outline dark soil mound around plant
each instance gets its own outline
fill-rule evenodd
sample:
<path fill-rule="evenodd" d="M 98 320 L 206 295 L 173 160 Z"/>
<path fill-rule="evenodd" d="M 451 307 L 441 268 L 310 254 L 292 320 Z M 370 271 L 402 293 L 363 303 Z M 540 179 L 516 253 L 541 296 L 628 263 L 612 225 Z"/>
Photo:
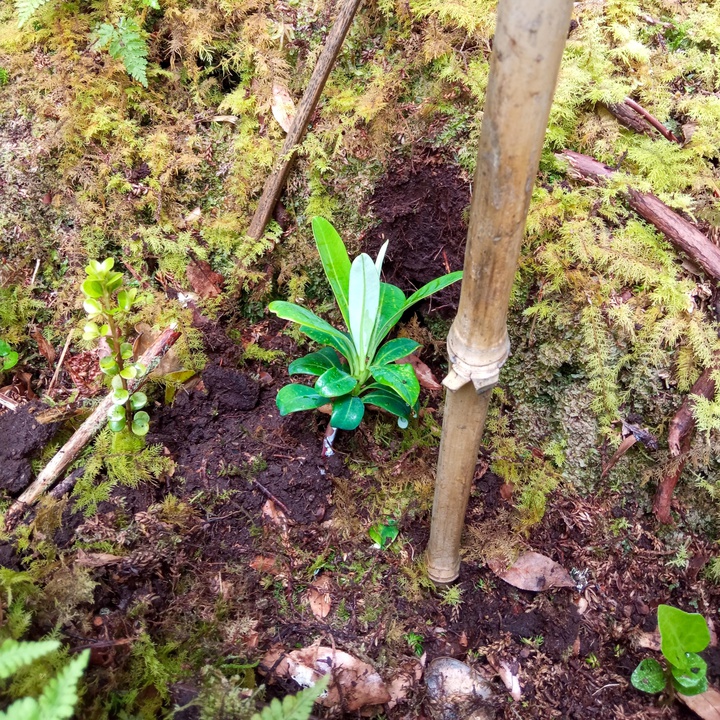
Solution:
<path fill-rule="evenodd" d="M 433 279 L 446 273 L 462 269 L 467 231 L 464 213 L 470 201 L 470 185 L 460 168 L 447 162 L 441 157 L 434 154 L 426 154 L 393 169 L 378 185 L 368 203 L 368 209 L 380 220 L 379 224 L 367 232 L 363 241 L 363 249 L 374 257 L 384 241 L 390 240 L 383 268 L 385 281 L 398 285 L 407 293 L 411 293 Z M 438 293 L 428 301 L 428 307 L 446 317 L 453 315 L 459 301 L 460 287 L 458 283 Z"/>
<path fill-rule="evenodd" d="M 0 488 L 15 496 L 26 488 L 32 477 L 31 458 L 42 449 L 55 433 L 58 427 L 57 423 L 44 425 L 37 422 L 33 416 L 33 410 L 37 410 L 37 403 L 24 405 L 15 411 L 8 411 L 0 415 Z"/>

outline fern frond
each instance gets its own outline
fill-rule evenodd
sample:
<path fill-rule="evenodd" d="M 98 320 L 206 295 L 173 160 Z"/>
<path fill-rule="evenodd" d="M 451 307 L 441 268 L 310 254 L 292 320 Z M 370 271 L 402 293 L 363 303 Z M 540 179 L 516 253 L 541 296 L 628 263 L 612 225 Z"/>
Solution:
<path fill-rule="evenodd" d="M 48 654 L 56 650 L 60 647 L 60 642 L 53 640 L 34 642 L 20 642 L 13 640 L 7 639 L 0 646 L 0 679 L 7 679 L 19 669 Z"/>
<path fill-rule="evenodd" d="M 23 698 L 13 703 L 4 712 L 0 712 L 0 720 L 40 720 L 40 709 L 36 700 L 32 698 Z"/>
<path fill-rule="evenodd" d="M 73 716 L 75 707 L 78 701 L 77 686 L 89 661 L 90 651 L 85 650 L 62 669 L 58 675 L 50 681 L 43 691 L 38 703 L 43 720 L 64 720 Z"/>
<path fill-rule="evenodd" d="M 99 47 L 107 47 L 111 58 L 122 61 L 128 74 L 134 79 L 140 82 L 144 87 L 148 86 L 146 70 L 147 64 L 148 47 L 140 27 L 134 19 L 122 16 L 115 25 L 105 23 L 100 25 L 96 30 L 97 43 Z"/>
<path fill-rule="evenodd" d="M 259 713 L 254 714 L 251 720 L 307 720 L 311 714 L 315 701 L 325 690 L 329 681 L 329 675 L 325 675 L 313 686 L 293 695 L 286 696 L 281 703 L 277 698 L 273 699 L 270 705 L 265 708 Z"/>
<path fill-rule="evenodd" d="M 48 0 L 16 0 L 15 6 L 18 19 L 18 27 L 21 28 L 32 16 L 38 9 L 48 2 Z"/>

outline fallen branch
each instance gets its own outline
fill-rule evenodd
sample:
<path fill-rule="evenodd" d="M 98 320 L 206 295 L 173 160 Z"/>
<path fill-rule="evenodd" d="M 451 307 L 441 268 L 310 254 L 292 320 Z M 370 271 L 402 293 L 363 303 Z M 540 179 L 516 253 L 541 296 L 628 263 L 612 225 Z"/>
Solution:
<path fill-rule="evenodd" d="M 715 395 L 715 382 L 712 377 L 715 368 L 706 368 L 692 387 L 689 394 L 670 422 L 668 436 L 668 444 L 671 456 L 677 460 L 664 476 L 658 487 L 653 504 L 653 511 L 658 521 L 665 524 L 672 524 L 672 519 L 670 509 L 674 490 L 686 463 L 685 455 L 689 451 L 693 433 L 695 428 L 695 420 L 692 410 L 695 403 L 694 396 L 700 396 L 712 399 Z"/>
<path fill-rule="evenodd" d="M 610 104 L 606 106 L 608 110 L 616 119 L 623 126 L 637 133 L 647 135 L 652 135 L 652 130 L 653 126 L 648 122 L 638 113 L 623 102 Z"/>
<path fill-rule="evenodd" d="M 57 479 L 76 457 L 97 431 L 105 425 L 108 413 L 113 405 L 113 396 L 111 392 L 101 402 L 93 412 L 82 424 L 69 440 L 56 454 L 40 473 L 36 479 L 15 502 L 7 512 L 5 520 L 6 528 L 11 530 L 28 507 L 35 503 L 38 499 Z M 165 354 L 174 344 L 180 335 L 174 324 L 161 333 L 153 343 L 137 361 L 146 368 L 134 379 L 128 381 L 128 389 L 130 393 L 134 392 L 157 366 Z"/>
<path fill-rule="evenodd" d="M 673 142 L 680 143 L 680 140 L 656 118 L 636 102 L 630 98 L 626 98 L 624 104 L 640 115 L 667 139 Z"/>
<path fill-rule="evenodd" d="M 682 217 L 651 193 L 645 193 L 629 188 L 627 192 L 628 203 L 632 209 L 662 232 L 674 246 L 686 254 L 715 279 L 720 279 L 720 249 L 691 223 Z M 601 183 L 612 177 L 616 173 L 613 169 L 588 156 L 570 151 L 565 151 L 559 155 L 568 161 L 570 166 L 570 174 L 586 182 Z"/>

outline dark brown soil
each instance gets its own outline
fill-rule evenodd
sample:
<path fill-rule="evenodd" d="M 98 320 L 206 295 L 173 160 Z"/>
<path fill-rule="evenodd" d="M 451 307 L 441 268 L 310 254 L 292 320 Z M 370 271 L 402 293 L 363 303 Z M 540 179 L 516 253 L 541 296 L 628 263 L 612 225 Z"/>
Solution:
<path fill-rule="evenodd" d="M 37 409 L 37 403 L 30 403 L 22 406 L 16 411 L 8 411 L 0 415 L 0 490 L 5 490 L 9 495 L 14 496 L 22 492 L 29 483 L 32 476 L 32 468 L 30 462 L 53 437 L 58 428 L 57 424 L 39 424 L 32 415 Z"/>
<path fill-rule="evenodd" d="M 383 268 L 385 281 L 397 285 L 407 293 L 411 293 L 430 281 L 446 273 L 462 269 L 467 231 L 465 212 L 470 200 L 470 184 L 461 169 L 433 151 L 427 150 L 413 158 L 412 163 L 405 160 L 397 165 L 378 185 L 368 203 L 368 208 L 380 222 L 363 237 L 363 250 L 374 257 L 385 240 L 390 240 Z M 446 317 L 451 316 L 458 305 L 460 288 L 457 284 L 440 292 L 428 301 L 430 308 Z"/>

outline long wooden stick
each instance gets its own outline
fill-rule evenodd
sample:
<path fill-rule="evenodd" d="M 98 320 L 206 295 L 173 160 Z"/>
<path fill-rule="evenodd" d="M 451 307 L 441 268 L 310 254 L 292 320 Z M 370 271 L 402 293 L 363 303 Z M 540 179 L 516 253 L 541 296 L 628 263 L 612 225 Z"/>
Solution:
<path fill-rule="evenodd" d="M 41 495 L 50 487 L 70 464 L 99 429 L 105 425 L 109 411 L 114 404 L 111 392 L 101 402 L 90 416 L 82 424 L 69 440 L 56 454 L 40 473 L 36 479 L 15 502 L 8 511 L 5 519 L 6 529 L 12 529 L 27 508 L 36 502 Z M 146 367 L 144 372 L 128 382 L 128 389 L 131 393 L 137 389 L 160 362 L 162 358 L 180 336 L 174 324 L 165 329 L 139 359 L 139 363 Z"/>
<path fill-rule="evenodd" d="M 645 193 L 629 188 L 627 195 L 628 203 L 633 210 L 664 233 L 670 242 L 697 263 L 713 278 L 720 279 L 720 249 L 692 224 L 674 211 L 653 194 Z M 569 161 L 571 174 L 587 182 L 602 182 L 616 174 L 613 169 L 588 156 L 566 150 L 559 156 Z"/>
<path fill-rule="evenodd" d="M 296 148 L 302 137 L 313 113 L 356 12 L 362 0 L 344 0 L 335 22 L 329 34 L 324 48 L 319 58 L 284 143 L 273 173 L 268 177 L 247 234 L 251 237 L 257 239 L 262 235 L 280 196 L 295 155 Z"/>

